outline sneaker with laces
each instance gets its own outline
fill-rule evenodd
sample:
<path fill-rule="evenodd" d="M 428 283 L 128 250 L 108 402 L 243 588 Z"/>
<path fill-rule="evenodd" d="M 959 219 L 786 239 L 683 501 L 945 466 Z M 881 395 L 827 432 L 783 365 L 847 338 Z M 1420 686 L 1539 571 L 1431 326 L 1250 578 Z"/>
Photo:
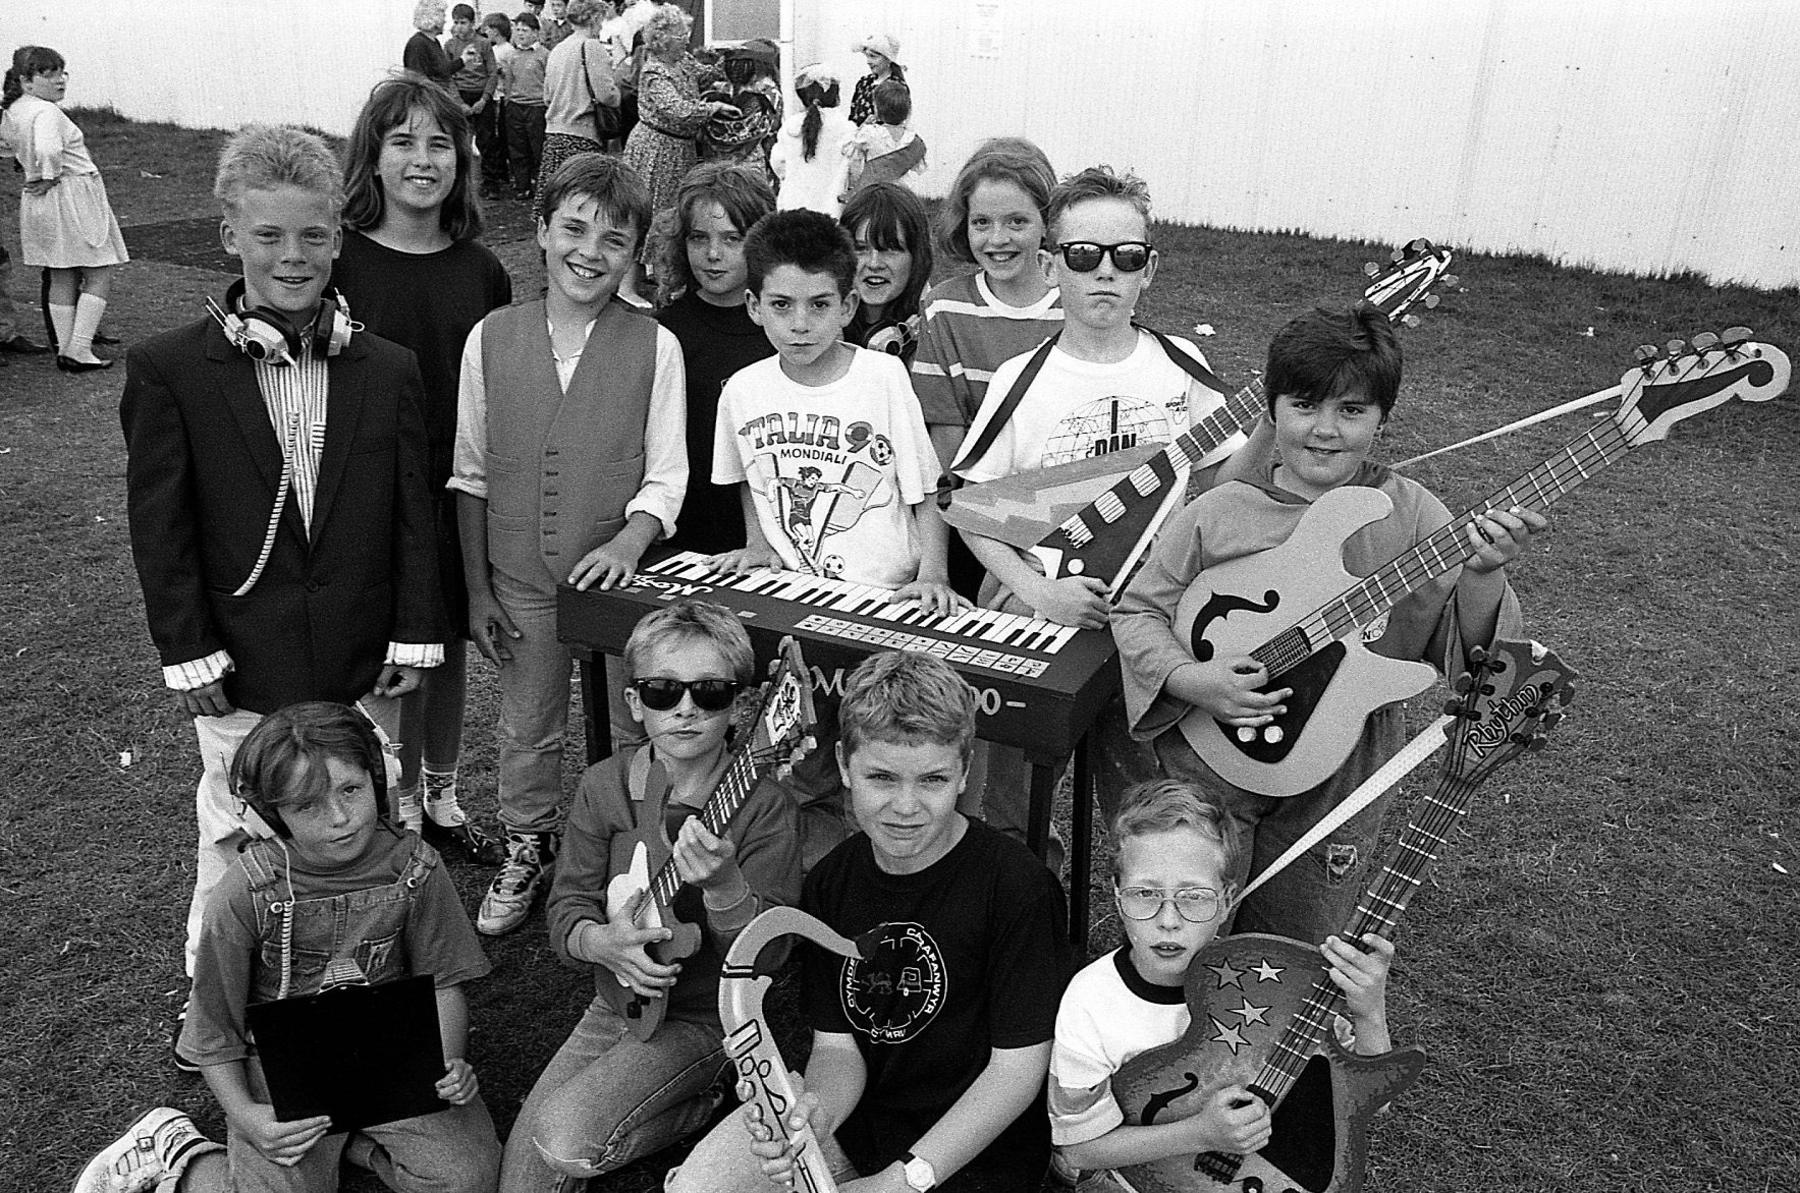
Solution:
<path fill-rule="evenodd" d="M 506 859 L 482 900 L 475 923 L 478 932 L 492 936 L 503 935 L 517 928 L 527 917 L 554 863 L 556 840 L 552 833 L 508 833 L 505 841 Z"/>
<path fill-rule="evenodd" d="M 202 1136 L 187 1115 L 170 1107 L 159 1107 L 143 1115 L 118 1139 L 94 1156 L 87 1164 L 74 1186 L 73 1193 L 151 1193 L 164 1178 L 180 1174 L 191 1159 L 206 1152 L 223 1150 L 222 1146 Z"/>

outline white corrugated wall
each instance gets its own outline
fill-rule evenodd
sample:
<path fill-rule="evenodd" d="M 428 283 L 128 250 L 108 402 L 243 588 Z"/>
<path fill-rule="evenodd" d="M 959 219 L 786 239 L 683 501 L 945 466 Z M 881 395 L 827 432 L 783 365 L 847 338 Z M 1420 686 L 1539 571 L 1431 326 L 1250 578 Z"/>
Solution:
<path fill-rule="evenodd" d="M 797 58 L 841 63 L 848 85 L 863 68 L 848 47 L 862 33 L 883 29 L 900 38 L 932 164 L 919 189 L 940 195 L 969 149 L 984 136 L 1016 132 L 1040 142 L 1061 170 L 1105 160 L 1146 175 L 1162 218 L 1248 229 L 1283 229 L 1393 241 L 1419 234 L 1474 250 L 1537 253 L 1559 261 L 1651 274 L 1685 271 L 1772 287 L 1800 285 L 1800 0 L 1139 0 L 795 0 Z M 72 59 L 72 103 L 110 103 L 131 116 L 222 127 L 248 119 L 292 119 L 344 132 L 369 84 L 395 63 L 410 28 L 410 0 L 194 0 L 178 8 L 151 9 L 136 0 L 94 0 L 48 12 L 47 0 L 0 0 L 7 37 L 55 45 Z"/>

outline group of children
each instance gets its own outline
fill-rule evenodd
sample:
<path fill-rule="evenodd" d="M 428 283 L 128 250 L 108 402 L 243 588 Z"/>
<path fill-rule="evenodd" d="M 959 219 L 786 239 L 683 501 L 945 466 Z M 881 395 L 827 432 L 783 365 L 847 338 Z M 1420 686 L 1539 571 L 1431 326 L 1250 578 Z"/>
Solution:
<path fill-rule="evenodd" d="M 849 936 L 880 927 L 880 946 L 859 962 L 803 951 L 802 1010 L 814 1040 L 794 1127 L 809 1127 L 834 1171 L 902 1189 L 1035 1189 L 1056 1143 L 1072 1166 L 1104 1170 L 1158 1155 L 1253 1150 L 1269 1137 L 1269 1108 L 1241 1086 L 1215 1089 L 1189 1118 L 1151 1126 L 1128 1122 L 1108 1084 L 1122 1063 L 1185 1029 L 1184 976 L 1217 931 L 1255 927 L 1318 945 L 1365 1053 L 1389 1047 L 1382 999 L 1391 946 L 1340 940 L 1381 805 L 1318 848 L 1328 866 L 1300 866 L 1234 911 L 1244 881 L 1379 763 L 1399 720 L 1379 710 L 1341 774 L 1286 802 L 1224 784 L 1171 728 L 1186 709 L 1256 727 L 1286 698 L 1248 657 L 1196 661 L 1173 636 L 1176 602 L 1205 568 L 1281 543 L 1312 500 L 1347 483 L 1382 488 L 1401 512 L 1353 542 L 1352 568 L 1376 562 L 1449 521 L 1430 493 L 1370 459 L 1399 390 L 1400 350 L 1385 320 L 1358 310 L 1303 314 L 1274 338 L 1266 374 L 1273 453 L 1240 457 L 1168 527 L 1115 609 L 1092 578 L 1047 579 L 1011 546 L 973 536 L 960 578 L 938 504 L 946 472 L 984 481 L 1090 453 L 1070 446 L 1097 416 L 1147 444 L 1175 436 L 1222 401 L 1195 345 L 1139 327 L 1134 309 L 1158 268 L 1142 181 L 1095 166 L 1058 181 L 1040 149 L 1015 137 L 984 143 L 959 173 L 941 217 L 944 248 L 978 268 L 927 293 L 932 239 L 917 197 L 889 182 L 860 191 L 841 218 L 777 205 L 756 170 L 704 164 L 682 184 L 659 319 L 616 300 L 651 225 L 645 183 L 613 156 L 579 154 L 544 181 L 536 219 L 547 284 L 543 298 L 511 306 L 506 273 L 481 245 L 467 105 L 411 76 L 376 87 L 341 170 L 322 140 L 294 128 L 247 127 L 226 143 L 217 178 L 224 245 L 244 269 L 215 312 L 133 349 L 122 404 L 133 549 L 166 682 L 194 724 L 205 772 L 196 798 L 202 854 L 188 931 L 193 998 L 176 1047 L 219 1097 L 231 1136 L 223 1151 L 176 1111 L 154 1110 L 90 1163 L 77 1192 L 334 1187 L 340 1157 L 372 1168 L 395 1188 L 566 1189 L 702 1130 L 729 1091 L 715 1000 L 720 958 L 759 909 L 792 902 Z M 731 709 L 756 678 L 744 629 L 728 610 L 681 601 L 642 619 L 610 673 L 624 749 L 585 773 L 559 835 L 570 657 L 556 636 L 556 588 L 626 584 L 659 539 L 711 553 L 721 573 L 770 565 L 882 587 L 930 612 L 982 603 L 1118 635 L 1129 723 L 1167 779 L 1116 796 L 1114 880 L 1127 943 L 1073 977 L 1057 876 L 1023 848 L 1023 769 L 976 741 L 972 690 L 933 656 L 877 654 L 846 679 L 810 771 L 762 784 L 720 835 L 693 818 L 726 767 Z M 249 1002 L 406 973 L 434 975 L 442 1026 L 444 1112 L 354 1133 L 274 1120 L 243 1010 Z M 489 935 L 517 928 L 547 886 L 552 946 L 595 971 L 596 997 L 536 1084 L 502 1150 L 466 1057 L 462 985 L 488 968 L 434 850 L 411 830 L 501 867 L 474 920 Z M 1374 649 L 1448 667 L 1518 619 L 1503 570 L 1543 519 L 1499 509 L 1473 521 L 1463 572 L 1401 605 Z M 464 628 L 500 679 L 499 844 L 472 826 L 456 798 Z M 604 897 L 640 833 L 662 831 L 684 888 L 675 910 L 703 928 L 700 950 L 676 966 L 647 952 L 670 934 Z M 669 1179 L 683 1191 L 791 1179 L 793 1157 L 759 1121 L 721 1121 Z M 603 994 L 618 986 L 667 1001 L 667 1022 L 641 1043 Z M 869 343 L 917 315 L 912 341 L 882 352 Z M 350 705 L 372 693 L 380 734 Z"/>

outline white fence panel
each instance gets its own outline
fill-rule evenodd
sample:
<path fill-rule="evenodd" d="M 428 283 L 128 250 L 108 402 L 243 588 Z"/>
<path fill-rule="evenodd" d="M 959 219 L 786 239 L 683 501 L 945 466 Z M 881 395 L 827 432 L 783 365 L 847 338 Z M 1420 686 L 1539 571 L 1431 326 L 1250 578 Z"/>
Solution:
<path fill-rule="evenodd" d="M 846 93 L 865 68 L 849 47 L 863 33 L 886 30 L 899 38 L 931 164 L 918 189 L 940 195 L 971 148 L 987 135 L 1020 134 L 1038 141 L 1062 170 L 1102 161 L 1136 169 L 1150 181 L 1160 217 L 1229 227 L 1396 240 L 1420 234 L 1476 250 L 1541 254 L 1555 260 L 1652 275 L 1685 270 L 1768 286 L 1800 285 L 1800 2 L 1784 0 L 1125 0 L 794 0 L 796 62 L 829 60 L 841 67 Z M 98 0 L 54 9 L 44 0 L 0 0 L 7 38 L 52 45 L 71 59 L 73 104 L 111 104 L 131 117 L 218 128 L 252 120 L 292 120 L 346 133 L 369 86 L 395 65 L 411 28 L 411 0 L 194 0 L 176 15 L 129 0 Z"/>

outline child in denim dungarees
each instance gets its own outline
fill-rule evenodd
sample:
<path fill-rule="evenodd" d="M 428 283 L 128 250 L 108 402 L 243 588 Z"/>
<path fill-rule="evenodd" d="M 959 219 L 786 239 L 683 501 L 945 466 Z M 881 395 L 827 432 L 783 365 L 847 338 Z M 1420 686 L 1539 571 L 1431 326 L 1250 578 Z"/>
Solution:
<path fill-rule="evenodd" d="M 500 1147 L 474 1072 L 463 1057 L 469 1016 L 460 984 L 491 969 L 436 852 L 414 834 L 394 827 L 381 816 L 385 762 L 371 725 L 346 705 L 312 702 L 287 706 L 258 723 L 231 764 L 232 788 L 277 836 L 249 845 L 208 901 L 199 944 L 192 1001 L 178 1049 L 200 1068 L 226 1116 L 230 1142 L 224 1153 L 198 1136 L 184 1115 L 166 1108 L 153 1111 L 90 1163 L 76 1187 L 84 1193 L 142 1193 L 147 1190 L 330 1191 L 338 1187 L 340 1160 L 347 1154 L 401 1193 L 488 1193 L 497 1181 Z M 328 1117 L 277 1122 L 244 1017 L 247 1004 L 311 994 L 346 982 L 377 984 L 418 973 L 434 975 L 446 1066 L 437 1088 L 443 1110 L 350 1133 L 331 1133 Z"/>

